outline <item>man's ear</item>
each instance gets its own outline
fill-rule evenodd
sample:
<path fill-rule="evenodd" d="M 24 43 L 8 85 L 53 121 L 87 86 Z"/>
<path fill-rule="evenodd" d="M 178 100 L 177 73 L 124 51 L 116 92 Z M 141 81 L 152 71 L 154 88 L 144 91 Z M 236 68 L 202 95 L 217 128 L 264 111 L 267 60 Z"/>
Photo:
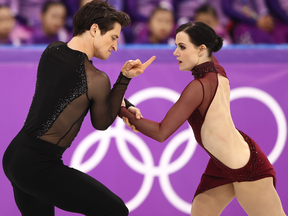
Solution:
<path fill-rule="evenodd" d="M 90 34 L 93 36 L 95 36 L 98 31 L 100 31 L 98 24 L 95 23 L 91 25 L 90 30 Z"/>

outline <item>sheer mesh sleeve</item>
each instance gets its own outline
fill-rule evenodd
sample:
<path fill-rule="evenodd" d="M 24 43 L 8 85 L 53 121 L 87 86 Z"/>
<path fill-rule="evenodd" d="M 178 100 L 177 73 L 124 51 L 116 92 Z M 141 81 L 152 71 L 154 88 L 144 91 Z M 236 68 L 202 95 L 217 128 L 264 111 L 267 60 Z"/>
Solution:
<path fill-rule="evenodd" d="M 120 109 L 121 103 L 130 80 L 121 74 L 111 90 L 109 77 L 103 72 L 95 68 L 85 53 L 68 48 L 67 43 L 60 42 L 56 42 L 49 45 L 42 54 L 38 66 L 36 88 L 32 103 L 24 126 L 26 133 L 36 138 L 38 138 L 65 148 L 69 147 L 79 131 L 86 115 L 90 109 L 90 112 L 92 124 L 96 129 L 103 130 L 108 128 L 114 121 Z"/>
<path fill-rule="evenodd" d="M 201 82 L 198 80 L 194 80 L 189 83 L 182 93 L 180 97 L 177 102 L 173 105 L 166 115 L 164 119 L 160 123 L 146 119 L 136 119 L 134 114 L 130 113 L 126 108 L 122 107 L 119 116 L 124 117 L 122 116 L 128 117 L 130 123 L 136 127 L 139 131 L 145 135 L 150 137 L 160 142 L 164 141 L 176 131 L 189 117 L 196 108 L 202 103 L 203 97 L 203 88 Z"/>
<path fill-rule="evenodd" d="M 124 94 L 131 79 L 125 77 L 121 72 L 118 78 L 112 89 L 111 88 L 110 80 L 107 75 L 103 72 L 94 68 L 91 64 L 86 66 L 87 71 L 86 72 L 87 76 L 88 88 L 88 99 L 91 101 L 90 110 L 91 121 L 93 126 L 95 129 L 104 130 L 108 128 L 114 121 L 117 116 L 121 106 L 121 104 Z"/>

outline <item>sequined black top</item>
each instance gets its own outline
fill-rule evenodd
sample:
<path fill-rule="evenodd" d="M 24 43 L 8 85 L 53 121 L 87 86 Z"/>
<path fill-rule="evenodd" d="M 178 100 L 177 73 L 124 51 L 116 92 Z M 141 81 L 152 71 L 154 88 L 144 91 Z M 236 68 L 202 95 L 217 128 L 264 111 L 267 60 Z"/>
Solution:
<path fill-rule="evenodd" d="M 100 130 L 105 130 L 111 125 L 117 116 L 121 105 L 122 99 L 129 83 L 130 79 L 120 74 L 112 89 L 107 74 L 95 68 L 85 53 L 70 49 L 65 42 L 52 42 L 44 51 L 41 57 L 38 67 L 36 87 L 33 99 L 24 127 L 25 133 L 65 148 L 69 147 L 79 131 L 84 118 L 89 110 L 93 128 Z"/>

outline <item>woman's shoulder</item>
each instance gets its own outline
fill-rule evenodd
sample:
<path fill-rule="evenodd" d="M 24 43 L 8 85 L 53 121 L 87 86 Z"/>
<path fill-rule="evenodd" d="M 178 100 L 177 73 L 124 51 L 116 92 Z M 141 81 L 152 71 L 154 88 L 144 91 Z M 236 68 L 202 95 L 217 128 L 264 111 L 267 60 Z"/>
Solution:
<path fill-rule="evenodd" d="M 189 91 L 191 90 L 195 92 L 200 91 L 204 90 L 203 89 L 203 83 L 201 79 L 195 79 L 191 81 L 190 81 L 185 88 L 183 92 L 188 90 Z"/>

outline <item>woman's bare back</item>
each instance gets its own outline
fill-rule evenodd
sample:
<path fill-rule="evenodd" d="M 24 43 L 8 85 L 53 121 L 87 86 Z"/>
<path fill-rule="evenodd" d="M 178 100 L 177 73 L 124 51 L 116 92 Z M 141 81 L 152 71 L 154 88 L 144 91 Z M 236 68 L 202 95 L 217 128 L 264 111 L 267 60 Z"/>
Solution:
<path fill-rule="evenodd" d="M 235 169 L 241 168 L 246 165 L 249 160 L 250 156 L 250 152 L 248 144 L 244 140 L 242 136 L 235 127 L 231 116 L 230 107 L 230 89 L 229 80 L 225 77 L 218 73 L 217 75 L 218 81 L 218 85 L 213 99 L 206 113 L 205 119 L 201 129 L 201 136 L 203 145 L 206 149 L 208 151 L 220 161 L 224 164 L 230 168 Z"/>

